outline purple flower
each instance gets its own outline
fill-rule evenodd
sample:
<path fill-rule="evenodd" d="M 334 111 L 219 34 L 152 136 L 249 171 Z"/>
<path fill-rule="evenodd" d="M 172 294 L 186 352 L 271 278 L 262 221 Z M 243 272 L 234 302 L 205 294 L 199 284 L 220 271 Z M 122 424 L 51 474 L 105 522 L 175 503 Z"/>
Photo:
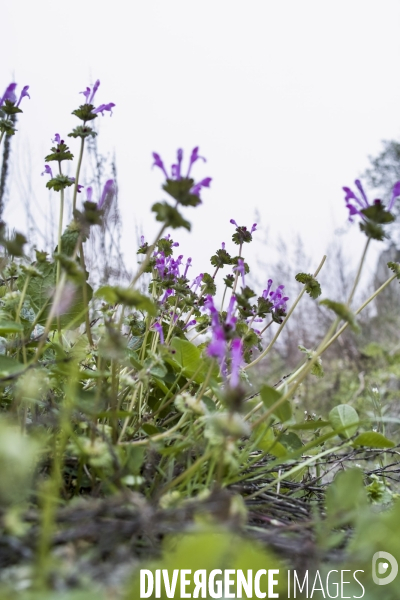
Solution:
<path fill-rule="evenodd" d="M 187 260 L 185 267 L 185 269 L 183 277 L 186 278 L 189 267 L 191 267 L 192 258 L 189 257 Z"/>
<path fill-rule="evenodd" d="M 17 106 L 18 107 L 22 99 L 22 98 L 27 96 L 30 100 L 30 96 L 28 92 L 29 86 L 27 85 L 25 86 L 24 86 L 22 90 L 18 101 Z"/>
<path fill-rule="evenodd" d="M 98 107 L 92 111 L 95 114 L 97 114 L 101 112 L 102 116 L 104 116 L 104 111 L 109 111 L 110 113 L 110 117 L 112 114 L 112 108 L 115 107 L 115 104 L 111 102 L 107 104 L 102 104 Z"/>
<path fill-rule="evenodd" d="M 161 302 L 161 304 L 165 303 L 165 302 L 170 295 L 173 294 L 173 290 L 171 289 L 167 289 L 164 294 L 160 302 Z"/>
<path fill-rule="evenodd" d="M 26 96 L 30 98 L 28 92 L 29 86 L 24 86 L 21 92 L 18 102 L 16 104 L 17 98 L 15 92 L 17 85 L 16 83 L 11 83 L 6 89 L 4 94 L 0 101 L 0 108 L 6 100 L 14 104 L 18 107 L 22 99 L 22 98 Z"/>
<path fill-rule="evenodd" d="M 207 354 L 211 357 L 217 358 L 221 368 L 225 360 L 226 348 L 226 342 L 224 333 L 221 327 L 218 327 L 214 327 L 212 331 L 212 338 L 207 348 Z"/>
<path fill-rule="evenodd" d="M 247 230 L 247 228 L 242 226 L 240 228 L 234 219 L 230 219 L 230 223 L 234 225 L 235 225 L 236 228 Z M 250 233 L 251 235 L 256 229 L 258 224 L 254 223 L 251 228 Z"/>
<path fill-rule="evenodd" d="M 352 222 L 354 215 L 359 215 L 363 220 L 365 217 L 361 211 L 371 206 L 361 184 L 360 180 L 355 180 L 355 184 L 358 189 L 360 195 L 356 195 L 349 187 L 343 187 L 343 191 L 346 193 L 345 198 L 346 206 L 349 211 L 349 221 Z M 392 209 L 396 198 L 400 196 L 400 180 L 393 186 L 391 199 L 387 207 L 389 213 Z M 381 199 L 375 199 L 373 204 L 381 203 Z"/>
<path fill-rule="evenodd" d="M 200 273 L 193 281 L 190 287 L 192 288 L 194 285 L 195 287 L 193 291 L 194 295 L 196 293 L 198 288 L 201 283 L 202 279 L 203 279 L 204 275 L 203 273 Z"/>
<path fill-rule="evenodd" d="M 54 139 L 53 138 L 52 142 L 58 144 L 63 143 L 63 140 L 61 140 L 60 135 L 57 133 L 56 132 Z"/>
<path fill-rule="evenodd" d="M 100 80 L 96 80 L 96 81 L 92 89 L 88 86 L 84 92 L 79 92 L 85 96 L 85 104 L 93 104 L 94 97 L 100 85 Z M 112 108 L 116 105 L 111 102 L 107 104 L 100 104 L 97 108 L 93 109 L 92 113 L 95 114 L 101 113 L 104 117 L 104 111 L 110 111 L 110 117 L 112 114 Z"/>
<path fill-rule="evenodd" d="M 198 152 L 199 148 L 200 147 L 195 147 L 192 151 L 191 157 L 190 158 L 189 167 L 187 173 L 186 178 L 189 178 L 192 165 L 199 159 L 204 160 L 202 161 L 206 162 L 206 159 L 203 157 L 199 156 Z"/>
<path fill-rule="evenodd" d="M 91 186 L 88 186 L 86 189 L 86 199 L 89 203 L 90 202 L 92 201 L 93 189 Z"/>
<path fill-rule="evenodd" d="M 268 282 L 267 289 L 263 290 L 262 297 L 268 300 L 272 303 L 272 311 L 274 312 L 278 310 L 286 312 L 286 304 L 289 299 L 289 297 L 283 295 L 284 285 L 279 285 L 275 291 L 270 291 L 273 283 L 272 279 L 269 279 Z"/>
<path fill-rule="evenodd" d="M 240 274 L 242 278 L 242 287 L 245 288 L 245 264 L 243 259 L 239 257 L 237 266 L 233 268 L 233 271 L 240 273 Z"/>
<path fill-rule="evenodd" d="M 51 179 L 53 178 L 52 170 L 48 164 L 46 164 L 44 170 L 41 174 L 43 176 L 45 174 L 49 174 Z"/>
<path fill-rule="evenodd" d="M 152 155 L 154 160 L 152 167 L 156 166 L 162 170 L 167 180 L 182 180 L 181 167 L 183 156 L 183 150 L 178 148 L 177 155 L 177 162 L 171 166 L 171 176 L 168 175 L 163 162 L 159 154 L 153 151 Z M 209 187 L 212 180 L 210 177 L 206 177 L 199 182 L 194 184 L 190 190 L 190 193 L 199 197 L 201 189 L 205 187 Z M 198 147 L 195 147 L 192 152 L 186 177 L 186 179 L 189 179 L 191 168 L 194 163 L 199 159 L 201 159 L 206 162 L 205 158 L 198 155 Z"/>
<path fill-rule="evenodd" d="M 157 321 L 152 325 L 151 329 L 155 330 L 159 335 L 160 340 L 161 344 L 164 344 L 164 335 L 162 325 L 158 322 Z"/>
<path fill-rule="evenodd" d="M 93 86 L 93 90 L 92 91 L 90 87 L 87 87 L 85 91 L 81 92 L 80 93 L 84 95 L 86 100 L 85 99 L 85 103 L 92 104 L 94 97 L 95 94 L 97 90 L 100 85 L 100 80 L 97 80 Z"/>
<path fill-rule="evenodd" d="M 97 210 L 101 210 L 106 203 L 110 204 L 115 194 L 115 190 L 114 181 L 113 179 L 108 179 L 110 180 L 107 180 L 104 186 L 101 197 L 97 205 Z"/>
<path fill-rule="evenodd" d="M 197 323 L 196 319 L 192 319 L 194 320 L 190 320 L 183 328 L 184 330 L 191 326 L 196 325 Z"/>
<path fill-rule="evenodd" d="M 243 361 L 243 346 L 241 338 L 236 338 L 232 341 L 231 348 L 231 371 L 230 386 L 233 388 L 237 387 L 240 381 L 239 374 L 240 368 Z"/>
<path fill-rule="evenodd" d="M 232 294 L 228 307 L 226 319 L 225 324 L 228 326 L 233 327 L 236 323 L 237 319 L 234 316 L 234 305 L 236 301 L 236 298 L 234 294 Z"/>

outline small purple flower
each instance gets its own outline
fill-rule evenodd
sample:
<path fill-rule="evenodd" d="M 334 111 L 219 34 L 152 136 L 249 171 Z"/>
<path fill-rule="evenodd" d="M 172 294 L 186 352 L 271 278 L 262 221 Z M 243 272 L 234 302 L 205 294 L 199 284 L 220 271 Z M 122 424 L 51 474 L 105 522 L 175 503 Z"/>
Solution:
<path fill-rule="evenodd" d="M 21 101 L 23 97 L 28 97 L 30 100 L 30 96 L 28 92 L 29 86 L 27 85 L 25 86 L 24 86 L 21 92 L 17 105 L 18 108 L 19 106 Z"/>
<path fill-rule="evenodd" d="M 202 279 L 203 279 L 204 275 L 203 273 L 200 273 L 193 281 L 190 287 L 193 288 L 194 285 L 195 287 L 193 291 L 194 295 L 196 293 L 198 288 L 201 283 Z"/>
<path fill-rule="evenodd" d="M 89 185 L 86 189 L 86 199 L 88 202 L 92 202 L 93 190 L 94 189 L 90 186 Z"/>
<path fill-rule="evenodd" d="M 197 323 L 196 319 L 192 319 L 194 320 L 190 320 L 187 324 L 187 325 L 184 326 L 183 329 L 184 330 L 190 327 L 191 326 L 193 326 L 197 324 Z"/>
<path fill-rule="evenodd" d="M 343 191 L 346 193 L 345 198 L 346 206 L 349 211 L 349 221 L 352 223 L 354 215 L 359 215 L 363 220 L 365 217 L 361 211 L 371 206 L 361 184 L 360 180 L 355 180 L 355 184 L 358 189 L 360 196 L 358 196 L 348 187 L 343 187 Z M 391 199 L 386 209 L 390 212 L 394 205 L 396 198 L 400 196 L 400 180 L 393 186 Z M 381 203 L 381 199 L 375 199 L 373 204 Z"/>
<path fill-rule="evenodd" d="M 83 185 L 79 184 L 78 183 L 77 189 L 77 193 L 80 193 L 81 191 L 84 187 Z M 74 183 L 75 183 L 75 177 L 69 177 L 69 180 Z M 62 140 L 61 142 L 63 142 Z"/>
<path fill-rule="evenodd" d="M 183 150 L 178 148 L 177 155 L 177 163 L 172 165 L 171 172 L 171 176 L 168 175 L 163 162 L 159 154 L 153 151 L 152 155 L 154 160 L 152 167 L 156 166 L 162 170 L 167 180 L 178 180 L 182 179 L 181 169 L 181 165 L 183 157 Z M 206 177 L 199 182 L 194 184 L 190 190 L 190 193 L 199 197 L 201 189 L 205 187 L 209 187 L 212 180 L 210 177 Z M 198 147 L 195 147 L 192 152 L 186 177 L 186 179 L 189 179 L 191 168 L 194 163 L 199 159 L 201 159 L 206 162 L 205 158 L 198 155 Z"/>
<path fill-rule="evenodd" d="M 232 294 L 228 307 L 226 319 L 225 324 L 232 327 L 236 324 L 237 319 L 234 316 L 234 307 L 236 300 L 236 298 L 234 294 Z"/>
<path fill-rule="evenodd" d="M 110 204 L 115 194 L 115 190 L 114 181 L 113 179 L 108 179 L 110 180 L 107 180 L 103 188 L 102 194 L 100 199 L 97 205 L 97 210 L 101 210 L 106 203 Z"/>
<path fill-rule="evenodd" d="M 84 95 L 85 99 L 85 104 L 93 104 L 94 97 L 100 85 L 100 80 L 96 80 L 96 81 L 92 89 L 90 87 L 86 87 L 86 90 L 80 93 Z M 97 108 L 93 109 L 92 113 L 95 114 L 101 113 L 104 117 L 104 111 L 109 111 L 111 117 L 112 113 L 112 108 L 116 105 L 111 102 L 107 104 L 100 104 Z"/>
<path fill-rule="evenodd" d="M 234 219 L 230 219 L 230 223 L 234 225 L 235 225 L 236 228 L 243 228 L 245 230 L 248 228 L 244 227 L 239 227 L 237 223 Z M 255 231 L 257 227 L 257 223 L 254 223 L 251 228 L 250 233 L 251 234 Z"/>
<path fill-rule="evenodd" d="M 52 170 L 48 164 L 46 164 L 44 170 L 41 174 L 43 176 L 45 174 L 49 174 L 51 179 L 53 178 Z"/>
<path fill-rule="evenodd" d="M 6 89 L 4 94 L 0 102 L 0 107 L 7 100 L 13 103 L 17 102 L 16 101 L 16 96 L 15 91 L 17 84 L 15 83 L 11 83 Z"/>
<path fill-rule="evenodd" d="M 231 344 L 231 371 L 230 386 L 233 388 L 237 387 L 240 381 L 239 373 L 241 365 L 243 361 L 243 346 L 241 338 L 235 338 Z"/>
<path fill-rule="evenodd" d="M 54 139 L 52 139 L 52 142 L 58 144 L 63 143 L 63 140 L 61 140 L 60 135 L 57 133 L 56 132 Z"/>
<path fill-rule="evenodd" d="M 207 354 L 211 357 L 217 358 L 219 363 L 221 367 L 225 359 L 226 349 L 226 342 L 224 333 L 221 327 L 215 327 L 213 329 L 211 342 L 209 344 L 207 348 Z"/>
<path fill-rule="evenodd" d="M 186 278 L 187 276 L 188 269 L 193 265 L 191 265 L 192 261 L 192 258 L 189 257 L 187 260 L 185 267 L 185 269 L 183 277 Z"/>
<path fill-rule="evenodd" d="M 187 173 L 186 178 L 189 178 L 192 165 L 199 159 L 204 160 L 202 161 L 206 162 L 206 159 L 203 157 L 199 156 L 198 152 L 199 148 L 200 147 L 195 147 L 192 151 L 191 157 L 190 158 L 189 167 Z"/>
<path fill-rule="evenodd" d="M 30 98 L 28 91 L 29 87 L 28 85 L 24 86 L 21 92 L 18 102 L 17 101 L 17 97 L 15 92 L 17 85 L 16 83 L 12 83 L 8 85 L 2 98 L 0 98 L 0 108 L 6 100 L 14 104 L 19 107 L 22 98 L 26 96 Z"/>
<path fill-rule="evenodd" d="M 240 273 L 240 274 L 242 278 L 242 287 L 245 288 L 245 264 L 243 259 L 239 257 L 237 266 L 233 268 L 233 271 Z"/>
<path fill-rule="evenodd" d="M 272 279 L 269 279 L 267 283 L 267 289 L 264 290 L 262 294 L 263 298 L 268 299 L 268 297 L 273 281 Z"/>
<path fill-rule="evenodd" d="M 160 302 L 162 303 L 160 304 L 164 304 L 165 302 L 172 293 L 173 295 L 173 290 L 171 289 L 167 289 L 164 294 Z"/>
<path fill-rule="evenodd" d="M 157 321 L 152 325 L 151 329 L 155 330 L 159 335 L 160 341 L 160 342 L 163 346 L 164 342 L 164 335 L 162 325 L 158 322 Z"/>
<path fill-rule="evenodd" d="M 110 116 L 113 114 L 111 109 L 115 107 L 115 104 L 111 102 L 107 104 L 102 104 L 98 107 L 92 111 L 95 114 L 97 114 L 101 112 L 102 116 L 104 116 L 104 111 L 108 111 L 110 112 Z"/>

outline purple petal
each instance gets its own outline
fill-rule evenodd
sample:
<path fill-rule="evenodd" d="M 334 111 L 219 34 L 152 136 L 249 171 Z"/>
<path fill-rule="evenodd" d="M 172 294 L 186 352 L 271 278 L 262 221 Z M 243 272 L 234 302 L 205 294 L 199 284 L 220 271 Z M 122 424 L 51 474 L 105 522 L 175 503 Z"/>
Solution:
<path fill-rule="evenodd" d="M 107 201 L 108 205 L 112 200 L 115 194 L 114 179 L 110 179 L 106 181 L 106 182 L 103 189 L 102 195 L 99 202 L 98 201 L 97 208 L 98 210 L 102 209 L 102 208 Z"/>
<path fill-rule="evenodd" d="M 254 223 L 252 226 L 250 233 L 251 234 L 255 231 L 257 227 L 257 223 Z"/>
<path fill-rule="evenodd" d="M 234 219 L 230 219 L 230 223 L 236 226 L 237 227 L 239 227 Z"/>
<path fill-rule="evenodd" d="M 159 167 L 163 172 L 167 180 L 169 178 L 165 168 L 162 160 L 159 154 L 155 152 L 152 153 L 152 154 L 154 161 L 152 168 L 155 166 Z"/>
<path fill-rule="evenodd" d="M 110 111 L 110 117 L 112 114 L 112 108 L 115 107 L 115 104 L 111 102 L 111 103 L 106 104 L 102 104 L 98 107 L 92 111 L 95 114 L 97 114 L 101 112 L 102 116 L 104 116 L 104 111 Z"/>
<path fill-rule="evenodd" d="M 0 103 L 0 106 L 7 100 L 13 103 L 17 102 L 16 101 L 16 96 L 15 91 L 17 84 L 15 83 L 11 83 L 6 89 Z"/>
<path fill-rule="evenodd" d="M 60 144 L 61 140 L 60 135 L 57 133 L 56 132 L 54 139 L 51 141 L 54 143 Z"/>
<path fill-rule="evenodd" d="M 52 178 L 53 178 L 52 170 L 48 164 L 46 164 L 45 167 L 44 171 L 40 174 L 43 176 L 45 174 L 49 174 L 51 179 Z"/>
<path fill-rule="evenodd" d="M 206 161 L 206 159 L 205 158 L 198 155 L 198 153 L 199 147 L 195 147 L 192 151 L 192 153 L 190 159 L 188 171 L 186 177 L 189 178 L 192 165 L 199 159 L 202 159 L 205 163 Z"/>
<path fill-rule="evenodd" d="M 87 87 L 85 91 L 80 92 L 80 94 L 82 94 L 84 95 L 86 100 L 85 99 L 85 103 L 88 103 L 88 99 L 90 95 L 91 90 L 90 87 Z"/>
<path fill-rule="evenodd" d="M 241 338 L 236 338 L 232 341 L 231 348 L 231 372 L 230 387 L 237 387 L 240 381 L 239 374 L 240 367 L 243 361 L 242 342 Z"/>
<path fill-rule="evenodd" d="M 202 180 L 196 184 L 191 188 L 190 193 L 194 195 L 199 196 L 200 191 L 202 187 L 209 187 L 212 180 L 212 178 L 208 177 Z"/>
<path fill-rule="evenodd" d="M 164 336 L 163 329 L 160 323 L 159 322 L 155 322 L 152 326 L 151 329 L 156 330 L 159 335 L 161 345 L 162 344 L 164 344 Z"/>
<path fill-rule="evenodd" d="M 355 184 L 359 190 L 361 194 L 364 201 L 364 208 L 366 208 L 370 205 L 369 204 L 368 200 L 364 191 L 361 183 L 360 180 L 355 180 Z"/>
<path fill-rule="evenodd" d="M 26 96 L 30 98 L 30 96 L 27 90 L 29 89 L 29 86 L 27 85 L 25 86 L 24 86 L 22 90 L 18 101 L 17 106 L 18 107 L 22 99 L 22 98 Z"/>
<path fill-rule="evenodd" d="M 387 208 L 388 211 L 390 212 L 393 207 L 396 198 L 400 196 L 400 181 L 398 181 L 394 186 L 392 190 L 392 194 L 391 199 Z"/>
<path fill-rule="evenodd" d="M 90 186 L 86 188 L 86 198 L 88 202 L 92 202 L 93 188 Z"/>
<path fill-rule="evenodd" d="M 93 88 L 92 92 L 88 101 L 89 104 L 93 104 L 93 100 L 98 88 L 99 88 L 100 84 L 100 80 L 97 80 L 94 85 Z M 86 88 L 89 89 L 90 91 L 90 88 Z"/>

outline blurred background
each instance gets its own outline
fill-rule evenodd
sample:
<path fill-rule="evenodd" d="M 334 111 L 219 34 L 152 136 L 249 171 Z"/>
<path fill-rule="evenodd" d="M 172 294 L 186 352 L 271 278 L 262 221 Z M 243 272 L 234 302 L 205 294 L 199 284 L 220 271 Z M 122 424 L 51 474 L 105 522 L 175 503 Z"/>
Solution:
<path fill-rule="evenodd" d="M 152 203 L 163 198 L 161 170 L 151 170 L 153 150 L 159 152 L 168 167 L 175 161 L 177 147 L 184 148 L 184 161 L 197 144 L 208 163 L 197 162 L 193 174 L 196 179 L 212 176 L 211 189 L 203 191 L 203 206 L 186 211 L 193 228 L 190 235 L 181 230 L 173 234 L 181 243 L 180 252 L 193 257 L 192 275 L 210 269 L 209 256 L 234 233 L 230 218 L 246 226 L 258 221 L 260 230 L 246 256 L 272 264 L 282 257 L 282 242 L 294 250 L 300 236 L 314 269 L 332 241 L 346 249 L 346 265 L 355 266 L 365 242 L 356 225 L 349 225 L 341 186 L 351 184 L 369 165 L 368 156 L 378 156 L 383 148 L 381 141 L 398 138 L 400 93 L 398 73 L 400 6 L 396 0 L 360 0 L 328 2 L 288 0 L 284 3 L 261 0 L 246 3 L 235 0 L 191 2 L 184 0 L 137 2 L 91 0 L 56 3 L 48 0 L 3 3 L 0 45 L 2 64 L 0 87 L 5 88 L 11 80 L 30 87 L 31 100 L 23 100 L 17 135 L 10 141 L 7 179 L 3 184 L 3 220 L 24 233 L 40 248 L 52 249 L 52 220 L 57 219 L 58 197 L 45 189 L 44 160 L 56 131 L 64 138 L 78 122 L 71 112 L 85 99 L 78 93 L 99 78 L 101 82 L 96 103 L 115 102 L 114 116 L 99 117 L 95 123 L 99 131 L 97 146 L 86 160 L 83 183 L 97 185 L 98 194 L 106 178 L 118 176 L 118 211 L 112 218 L 121 222 L 115 233 L 128 270 L 134 270 L 136 258 L 133 242 L 141 232 L 150 242 L 157 230 L 151 211 Z M 369 275 L 373 276 L 379 244 L 373 243 Z M 72 152 L 78 154 L 79 140 L 69 139 Z M 259 280 L 268 279 L 268 267 Z"/>

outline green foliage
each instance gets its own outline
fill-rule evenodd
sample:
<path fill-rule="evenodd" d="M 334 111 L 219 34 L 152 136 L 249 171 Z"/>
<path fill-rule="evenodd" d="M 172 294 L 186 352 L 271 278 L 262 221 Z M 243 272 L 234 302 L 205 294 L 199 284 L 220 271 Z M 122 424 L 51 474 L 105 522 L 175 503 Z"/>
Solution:
<path fill-rule="evenodd" d="M 57 146 L 51 147 L 52 153 L 45 157 L 45 161 L 48 162 L 56 161 L 60 163 L 65 160 L 73 160 L 73 154 L 69 150 L 68 146 L 64 142 L 60 142 Z"/>
<path fill-rule="evenodd" d="M 318 298 L 321 294 L 321 288 L 319 282 L 315 279 L 313 275 L 304 273 L 298 273 L 295 277 L 296 281 L 305 285 L 305 289 L 308 294 L 314 299 Z"/>
<path fill-rule="evenodd" d="M 375 431 L 366 431 L 357 436 L 353 441 L 353 446 L 358 447 L 364 446 L 374 448 L 390 448 L 395 446 L 395 443 L 388 439 L 380 433 Z"/>
<path fill-rule="evenodd" d="M 177 209 L 171 206 L 166 202 L 157 202 L 152 206 L 152 210 L 156 215 L 156 220 L 163 223 L 168 227 L 175 229 L 182 227 L 190 231 L 191 227 L 190 223 L 184 219 Z"/>
<path fill-rule="evenodd" d="M 60 191 L 64 189 L 73 185 L 74 183 L 68 176 L 64 175 L 58 174 L 47 182 L 45 186 L 49 189 L 53 189 L 55 191 Z"/>
<path fill-rule="evenodd" d="M 260 396 L 265 407 L 269 409 L 282 398 L 283 394 L 271 386 L 263 385 L 260 390 Z M 283 423 L 290 420 L 292 416 L 292 409 L 290 403 L 286 400 L 273 410 L 273 414 Z"/>
<path fill-rule="evenodd" d="M 68 134 L 68 137 L 79 138 L 77 137 L 84 139 L 88 137 L 90 137 L 94 138 L 97 134 L 98 133 L 91 128 L 85 125 L 80 125 L 75 128 L 72 132 Z"/>
<path fill-rule="evenodd" d="M 311 369 L 311 374 L 315 375 L 315 376 L 320 378 L 324 376 L 324 373 L 322 365 L 322 361 L 320 357 L 318 357 L 314 363 Z M 315 355 L 315 351 L 309 350 L 300 344 L 298 347 L 300 351 L 306 354 L 309 360 L 312 360 Z"/>
<path fill-rule="evenodd" d="M 93 104 L 90 104 L 86 103 L 82 105 L 77 109 L 72 112 L 72 114 L 78 117 L 78 118 L 86 123 L 87 121 L 94 120 L 98 115 L 92 112 L 95 108 Z"/>
<path fill-rule="evenodd" d="M 125 306 L 133 307 L 137 309 L 146 311 L 149 315 L 154 316 L 157 314 L 157 308 L 149 298 L 133 288 L 124 288 L 120 286 L 101 286 L 94 296 L 102 298 L 110 304 L 121 304 Z"/>
<path fill-rule="evenodd" d="M 341 404 L 332 409 L 329 414 L 329 420 L 334 430 L 342 437 L 348 439 L 352 437 L 359 427 L 359 417 L 356 410 L 352 407 L 346 404 Z"/>
<path fill-rule="evenodd" d="M 196 195 L 190 193 L 191 188 L 194 186 L 194 180 L 189 178 L 180 178 L 182 179 L 175 180 L 167 179 L 166 183 L 162 186 L 165 191 L 171 196 L 180 204 L 183 206 L 191 206 L 195 207 L 201 203 L 200 198 Z"/>
<path fill-rule="evenodd" d="M 354 314 L 345 304 L 333 301 L 329 299 L 325 299 L 319 302 L 321 305 L 325 306 L 331 310 L 341 319 L 348 323 L 350 328 L 356 333 L 360 333 L 360 328 L 357 322 Z"/>

